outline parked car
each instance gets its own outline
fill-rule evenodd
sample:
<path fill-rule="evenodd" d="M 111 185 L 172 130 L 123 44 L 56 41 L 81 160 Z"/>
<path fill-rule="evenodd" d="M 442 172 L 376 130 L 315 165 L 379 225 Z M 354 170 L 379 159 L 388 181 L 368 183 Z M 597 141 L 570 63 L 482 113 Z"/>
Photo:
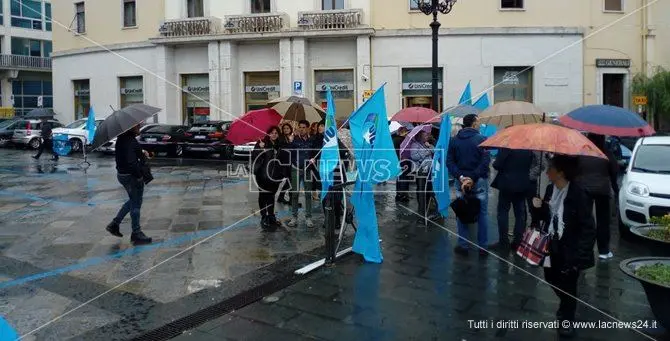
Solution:
<path fill-rule="evenodd" d="M 185 133 L 189 128 L 185 126 L 173 125 L 154 125 L 145 129 L 139 136 L 138 140 L 144 150 L 155 153 L 160 153 L 164 152 L 173 157 L 180 157 L 183 153 L 183 148 L 182 144 L 186 138 Z"/>
<path fill-rule="evenodd" d="M 255 146 L 256 142 L 250 142 L 248 143 L 234 146 L 233 154 L 235 157 L 244 158 L 249 158 Z"/>
<path fill-rule="evenodd" d="M 232 157 L 233 153 L 233 145 L 225 138 L 230 125 L 233 122 L 227 121 L 210 121 L 210 122 L 194 124 L 185 134 L 184 154 L 198 153 L 217 154 L 223 159 L 228 159 Z"/>
<path fill-rule="evenodd" d="M 42 120 L 31 119 L 29 120 L 23 120 L 19 121 L 18 125 L 15 129 L 11 140 L 13 144 L 20 147 L 23 146 L 27 146 L 33 149 L 38 149 L 42 143 L 41 134 Z M 52 128 L 62 127 L 62 124 L 56 120 L 48 120 L 52 124 Z"/>
<path fill-rule="evenodd" d="M 53 134 L 61 134 L 68 135 L 69 140 L 71 147 L 72 152 L 81 152 L 84 145 L 88 145 L 93 141 L 88 141 L 88 133 L 86 130 L 86 125 L 87 119 L 81 119 L 73 122 L 63 127 L 59 128 L 53 129 Z M 96 127 L 104 120 L 96 120 L 95 123 Z"/>
<path fill-rule="evenodd" d="M 19 125 L 20 119 L 17 118 L 8 120 L 0 122 L 0 147 L 6 146 L 10 143 L 15 130 Z"/>
<path fill-rule="evenodd" d="M 100 147 L 96 150 L 101 152 L 104 154 L 114 154 L 115 152 L 115 148 L 116 138 L 115 138 L 110 141 L 105 143 Z M 140 128 L 140 134 L 145 130 L 150 128 L 151 127 L 158 125 L 159 124 L 147 124 L 141 127 Z"/>
<path fill-rule="evenodd" d="M 639 138 L 632 153 L 631 161 L 625 171 L 619 193 L 619 227 L 622 237 L 630 234 L 630 228 L 649 224 L 651 217 L 658 217 L 670 213 L 670 157 L 670 137 L 660 136 Z"/>

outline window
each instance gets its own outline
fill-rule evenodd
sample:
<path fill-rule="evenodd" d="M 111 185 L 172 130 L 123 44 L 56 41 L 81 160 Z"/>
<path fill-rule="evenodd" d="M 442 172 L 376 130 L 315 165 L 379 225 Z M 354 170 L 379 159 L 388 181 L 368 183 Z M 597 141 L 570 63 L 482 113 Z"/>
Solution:
<path fill-rule="evenodd" d="M 12 82 L 12 87 L 14 98 L 14 104 L 15 112 L 17 116 L 23 115 L 29 112 L 30 110 L 38 108 L 39 97 L 42 97 L 42 107 L 47 108 L 53 108 L 52 85 L 51 81 L 43 80 L 33 80 L 29 81 L 25 80 L 16 80 Z"/>
<path fill-rule="evenodd" d="M 325 10 L 335 10 L 344 9 L 344 0 L 322 0 L 322 9 Z"/>
<path fill-rule="evenodd" d="M 11 0 L 11 26 L 38 30 L 42 30 L 42 6 L 40 1 L 32 0 Z"/>
<path fill-rule="evenodd" d="M 86 32 L 85 21 L 85 6 L 84 2 L 80 2 L 75 4 L 76 16 L 75 15 L 76 27 L 76 32 L 79 33 L 84 33 Z"/>
<path fill-rule="evenodd" d="M 144 103 L 143 88 L 143 76 L 136 76 L 134 77 L 120 77 L 120 86 L 121 102 L 120 104 L 122 109 L 130 105 L 135 104 L 140 104 Z"/>
<path fill-rule="evenodd" d="M 134 0 L 122 0 L 124 1 L 123 6 L 123 13 L 124 27 L 134 27 L 137 25 L 136 20 L 136 1 Z"/>
<path fill-rule="evenodd" d="M 622 12 L 623 10 L 623 0 L 604 0 L 604 11 Z"/>
<path fill-rule="evenodd" d="M 501 0 L 501 9 L 523 9 L 524 7 L 523 0 Z"/>
<path fill-rule="evenodd" d="M 204 11 L 203 0 L 187 0 L 187 14 L 189 18 L 202 17 L 204 17 Z"/>
<path fill-rule="evenodd" d="M 90 107 L 90 83 L 88 79 L 84 80 L 77 80 L 73 81 L 74 93 L 74 119 L 81 119 L 87 117 Z"/>
<path fill-rule="evenodd" d="M 2 0 L 0 0 L 0 25 L 4 25 L 4 21 L 3 18 L 4 20 L 3 13 L 4 15 L 3 9 L 3 5 Z"/>
<path fill-rule="evenodd" d="M 251 13 L 270 13 L 271 11 L 271 0 L 251 0 Z"/>
<path fill-rule="evenodd" d="M 494 67 L 494 82 L 495 86 L 494 91 L 494 99 L 495 103 L 512 100 L 533 102 L 532 87 L 533 89 L 533 78 L 532 80 L 533 71 L 533 67 Z"/>
<path fill-rule="evenodd" d="M 32 40 L 24 38 L 11 37 L 11 54 L 15 55 L 19 55 L 39 57 L 50 57 L 52 50 L 52 43 L 49 41 Z"/>
<path fill-rule="evenodd" d="M 46 30 L 48 31 L 52 31 L 52 21 L 51 4 L 47 2 L 45 4 L 45 22 Z"/>
<path fill-rule="evenodd" d="M 409 9 L 412 10 L 419 10 L 419 4 L 421 0 L 409 0 Z"/>

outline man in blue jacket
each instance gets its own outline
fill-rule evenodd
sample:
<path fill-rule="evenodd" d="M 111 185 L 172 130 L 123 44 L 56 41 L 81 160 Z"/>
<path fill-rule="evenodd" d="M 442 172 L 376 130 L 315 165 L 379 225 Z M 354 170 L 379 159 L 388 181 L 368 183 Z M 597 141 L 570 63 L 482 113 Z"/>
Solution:
<path fill-rule="evenodd" d="M 308 228 L 312 228 L 314 225 L 311 219 L 312 215 L 312 199 L 311 195 L 313 180 L 307 171 L 307 167 L 312 159 L 314 149 L 321 146 L 314 146 L 314 140 L 309 137 L 309 122 L 305 120 L 300 120 L 298 127 L 298 135 L 290 138 L 290 142 L 287 147 L 291 150 L 292 171 L 291 169 L 291 195 L 292 218 L 286 223 L 290 227 L 295 227 L 298 223 L 300 184 L 303 184 L 305 195 L 305 215 L 306 219 L 305 223 Z"/>
<path fill-rule="evenodd" d="M 486 138 L 479 133 L 479 117 L 473 113 L 463 117 L 463 128 L 450 142 L 447 155 L 447 168 L 457 181 L 456 192 L 457 197 L 463 197 L 463 190 L 470 190 L 481 202 L 478 218 L 478 230 L 477 237 L 481 255 L 485 255 L 488 244 L 487 236 L 488 230 L 488 184 L 490 157 L 489 152 L 479 146 Z M 457 219 L 458 233 L 459 237 L 455 252 L 462 255 L 468 255 L 468 244 L 467 240 L 469 236 L 467 226 Z"/>

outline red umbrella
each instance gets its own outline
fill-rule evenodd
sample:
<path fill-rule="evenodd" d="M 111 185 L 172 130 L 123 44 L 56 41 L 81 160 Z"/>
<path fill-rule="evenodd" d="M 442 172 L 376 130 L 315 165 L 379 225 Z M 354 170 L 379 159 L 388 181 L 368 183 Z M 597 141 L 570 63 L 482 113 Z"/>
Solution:
<path fill-rule="evenodd" d="M 275 110 L 271 108 L 262 109 L 250 111 L 245 114 L 236 120 L 231 124 L 226 138 L 235 145 L 241 145 L 246 143 L 255 141 L 265 136 L 266 132 L 270 127 L 278 125 L 282 118 L 282 116 Z"/>
<path fill-rule="evenodd" d="M 433 123 L 440 122 L 440 114 L 433 110 L 428 108 L 420 107 L 410 107 L 401 110 L 392 117 L 391 121 L 405 122 L 418 123 Z"/>
<path fill-rule="evenodd" d="M 496 148 L 502 148 L 522 150 L 529 150 L 576 156 L 590 156 L 608 159 L 594 144 L 578 131 L 552 124 L 525 124 L 523 125 L 512 126 L 501 131 L 480 144 L 481 147 Z"/>

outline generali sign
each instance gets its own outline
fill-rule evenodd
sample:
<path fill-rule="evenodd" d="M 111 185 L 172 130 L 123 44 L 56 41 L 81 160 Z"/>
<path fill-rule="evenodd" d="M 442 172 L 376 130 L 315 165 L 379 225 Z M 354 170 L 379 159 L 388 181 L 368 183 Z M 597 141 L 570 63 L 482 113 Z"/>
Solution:
<path fill-rule="evenodd" d="M 121 87 L 120 92 L 122 95 L 139 95 L 143 94 L 143 89 L 141 88 L 122 88 Z"/>
<path fill-rule="evenodd" d="M 402 85 L 403 90 L 432 90 L 432 82 L 407 82 Z M 438 82 L 438 89 L 442 89 L 442 82 Z"/>
<path fill-rule="evenodd" d="M 280 86 L 278 85 L 257 85 L 253 86 L 246 86 L 245 88 L 245 92 L 250 93 L 260 93 L 279 92 L 280 90 Z"/>

